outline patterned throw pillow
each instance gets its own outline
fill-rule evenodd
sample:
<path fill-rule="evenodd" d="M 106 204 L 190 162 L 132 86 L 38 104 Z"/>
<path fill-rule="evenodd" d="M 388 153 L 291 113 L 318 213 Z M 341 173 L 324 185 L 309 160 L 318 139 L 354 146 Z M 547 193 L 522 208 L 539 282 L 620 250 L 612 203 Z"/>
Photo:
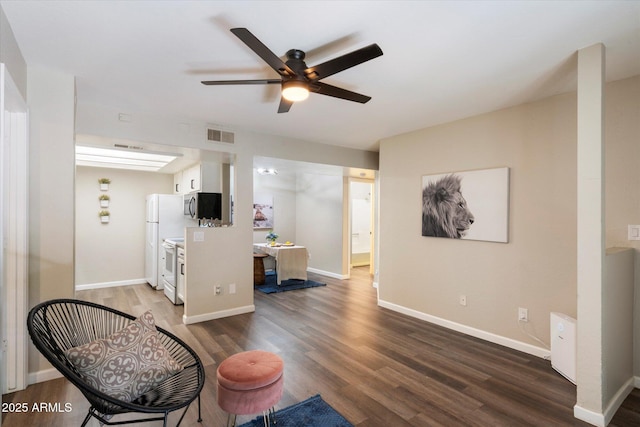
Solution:
<path fill-rule="evenodd" d="M 91 386 L 117 399 L 129 402 L 144 394 L 183 369 L 178 362 L 173 359 L 158 337 L 154 319 L 151 311 L 147 311 L 126 327 L 106 338 L 97 340 L 65 351 L 65 355 L 78 370 L 85 381 Z"/>

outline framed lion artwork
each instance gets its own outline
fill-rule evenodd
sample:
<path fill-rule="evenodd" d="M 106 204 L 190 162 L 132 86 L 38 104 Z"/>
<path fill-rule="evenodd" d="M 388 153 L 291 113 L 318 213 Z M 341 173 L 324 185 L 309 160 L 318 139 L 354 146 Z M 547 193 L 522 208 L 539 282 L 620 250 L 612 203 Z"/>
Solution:
<path fill-rule="evenodd" d="M 422 176 L 422 236 L 485 241 L 508 243 L 509 183 L 509 167 L 498 168 L 428 175 Z"/>

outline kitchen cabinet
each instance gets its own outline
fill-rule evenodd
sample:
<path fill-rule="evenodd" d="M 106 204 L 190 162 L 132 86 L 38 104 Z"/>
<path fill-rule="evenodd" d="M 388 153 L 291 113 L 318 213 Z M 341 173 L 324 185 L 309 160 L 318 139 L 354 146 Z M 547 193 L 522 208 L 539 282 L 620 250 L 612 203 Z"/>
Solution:
<path fill-rule="evenodd" d="M 201 178 L 202 164 L 197 164 L 188 168 L 183 171 L 183 179 L 182 177 L 183 186 L 186 192 L 187 193 L 195 191 L 202 191 L 202 180 Z"/>
<path fill-rule="evenodd" d="M 183 171 L 178 171 L 180 172 L 175 173 L 173 177 L 173 185 L 174 183 L 173 189 L 173 193 L 176 194 L 184 194 L 183 189 L 183 185 L 182 181 L 183 175 Z"/>
<path fill-rule="evenodd" d="M 193 192 L 222 192 L 222 165 L 214 162 L 201 162 L 174 174 L 174 194 L 187 194 Z"/>

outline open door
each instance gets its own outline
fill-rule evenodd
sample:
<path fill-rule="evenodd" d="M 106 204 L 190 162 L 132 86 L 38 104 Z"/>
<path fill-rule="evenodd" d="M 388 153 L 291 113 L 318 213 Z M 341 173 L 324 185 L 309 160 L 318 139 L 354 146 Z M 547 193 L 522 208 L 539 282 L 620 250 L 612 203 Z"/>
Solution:
<path fill-rule="evenodd" d="M 354 267 L 369 266 L 371 275 L 373 271 L 374 255 L 373 233 L 374 227 L 374 182 L 370 180 L 351 179 L 350 184 L 350 205 L 351 209 L 350 230 L 350 267 Z"/>
<path fill-rule="evenodd" d="M 0 302 L 1 306 L 0 327 L 2 338 L 1 366 L 2 394 L 24 389 L 27 385 L 27 350 L 28 336 L 26 328 L 26 319 L 28 307 L 27 293 L 28 279 L 28 133 L 28 114 L 26 104 L 4 65 L 0 65 L 0 242 L 5 243 L 0 246 L 0 270 L 2 277 L 0 288 Z"/>

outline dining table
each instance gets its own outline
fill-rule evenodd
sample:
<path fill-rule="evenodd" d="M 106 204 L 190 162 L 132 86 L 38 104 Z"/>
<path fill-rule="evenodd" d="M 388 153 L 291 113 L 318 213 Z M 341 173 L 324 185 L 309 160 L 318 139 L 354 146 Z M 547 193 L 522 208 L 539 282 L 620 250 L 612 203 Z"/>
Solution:
<path fill-rule="evenodd" d="M 278 244 L 272 245 L 268 243 L 254 243 L 254 251 L 265 253 L 275 259 L 275 266 L 277 285 L 279 285 L 285 280 L 294 279 L 307 280 L 307 269 L 309 254 L 305 246 L 290 244 Z"/>

